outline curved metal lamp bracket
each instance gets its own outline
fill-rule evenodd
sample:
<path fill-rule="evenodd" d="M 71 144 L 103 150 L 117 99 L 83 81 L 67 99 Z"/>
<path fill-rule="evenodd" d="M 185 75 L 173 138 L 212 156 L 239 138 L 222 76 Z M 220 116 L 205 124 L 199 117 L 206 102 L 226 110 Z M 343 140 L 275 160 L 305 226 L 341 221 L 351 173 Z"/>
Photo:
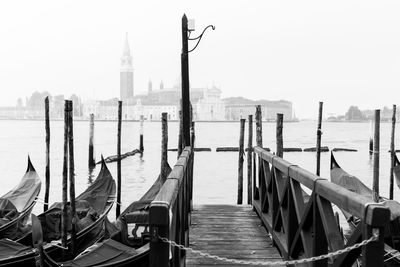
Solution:
<path fill-rule="evenodd" d="M 194 38 L 188 38 L 188 40 L 198 40 L 196 44 L 193 49 L 192 49 L 189 51 L 187 52 L 189 53 L 195 50 L 199 44 L 203 36 L 203 35 L 207 29 L 211 27 L 213 31 L 214 29 L 215 31 L 215 26 L 211 25 L 208 25 L 203 31 L 200 35 Z"/>

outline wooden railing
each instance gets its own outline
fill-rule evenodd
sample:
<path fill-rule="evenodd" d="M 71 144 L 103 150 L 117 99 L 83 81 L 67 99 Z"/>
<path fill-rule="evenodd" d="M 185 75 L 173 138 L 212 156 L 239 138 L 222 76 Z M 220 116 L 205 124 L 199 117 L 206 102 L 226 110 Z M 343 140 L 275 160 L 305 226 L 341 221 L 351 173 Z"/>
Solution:
<path fill-rule="evenodd" d="M 267 229 L 272 236 L 276 245 L 285 259 L 308 258 L 333 252 L 370 238 L 373 233 L 379 232 L 379 239 L 359 249 L 356 249 L 329 260 L 314 261 L 310 266 L 350 266 L 362 255 L 362 266 L 383 266 L 384 246 L 384 227 L 389 221 L 390 213 L 389 209 L 376 203 L 370 203 L 371 199 L 359 195 L 321 178 L 266 151 L 259 147 L 255 147 L 253 161 L 253 206 Z M 361 221 L 350 237 L 345 245 L 332 209 L 332 204 L 360 219 Z M 304 190 L 312 192 L 307 194 Z"/>
<path fill-rule="evenodd" d="M 150 267 L 179 266 L 185 261 L 185 252 L 160 240 L 158 237 L 162 237 L 175 242 L 180 245 L 189 246 L 189 230 L 192 194 L 193 168 L 193 156 L 191 147 L 185 147 L 173 169 L 156 197 L 150 206 L 149 217 L 151 241 L 150 242 Z"/>

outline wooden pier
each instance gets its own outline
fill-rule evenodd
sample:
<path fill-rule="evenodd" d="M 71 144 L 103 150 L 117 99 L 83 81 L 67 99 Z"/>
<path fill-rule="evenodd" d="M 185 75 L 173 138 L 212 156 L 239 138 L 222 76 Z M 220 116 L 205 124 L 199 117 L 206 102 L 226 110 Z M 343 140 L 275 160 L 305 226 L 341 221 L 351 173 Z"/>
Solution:
<path fill-rule="evenodd" d="M 190 232 L 189 234 L 190 238 L 189 246 L 196 250 L 231 259 L 251 261 L 276 261 L 281 259 L 279 252 L 273 245 L 272 239 L 262 225 L 261 221 L 250 205 L 201 205 L 195 206 L 192 212 Z M 204 267 L 209 266 L 242 266 L 227 262 L 204 258 L 198 254 L 189 252 L 186 256 L 186 266 L 200 266 Z"/>

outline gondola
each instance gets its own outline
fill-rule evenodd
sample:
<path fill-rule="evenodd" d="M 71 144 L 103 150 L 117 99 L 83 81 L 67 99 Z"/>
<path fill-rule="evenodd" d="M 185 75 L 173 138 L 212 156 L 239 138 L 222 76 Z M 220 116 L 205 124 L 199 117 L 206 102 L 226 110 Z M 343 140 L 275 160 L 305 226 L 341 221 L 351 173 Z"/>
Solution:
<path fill-rule="evenodd" d="M 166 164 L 157 179 L 146 193 L 139 200 L 132 203 L 123 211 L 114 224 L 109 223 L 110 238 L 96 244 L 79 255 L 73 260 L 65 262 L 58 262 L 45 251 L 40 249 L 40 235 L 34 243 L 39 244 L 37 251 L 43 251 L 40 258 L 43 259 L 44 266 L 59 267 L 87 267 L 91 266 L 106 267 L 119 267 L 128 266 L 143 267 L 148 266 L 149 248 L 149 236 L 148 232 L 149 222 L 149 207 L 151 202 L 155 198 L 165 181 L 171 170 L 170 166 Z M 133 229 L 130 235 L 128 232 L 128 228 Z"/>
<path fill-rule="evenodd" d="M 100 173 L 95 181 L 81 194 L 76 198 L 77 224 L 76 243 L 77 253 L 81 252 L 101 239 L 104 234 L 105 223 L 107 215 L 115 201 L 116 186 L 115 182 L 104 161 L 103 161 Z M 58 261 L 62 259 L 63 250 L 70 251 L 71 241 L 68 236 L 68 250 L 60 245 L 61 231 L 61 211 L 62 203 L 55 203 L 46 211 L 38 216 L 43 232 L 44 251 L 52 258 Z M 35 258 L 38 252 L 32 248 L 32 231 L 17 242 L 3 239 L 0 243 L 0 266 L 20 266 L 23 264 L 26 266 L 35 266 Z M 68 225 L 71 225 L 71 216 L 69 216 L 69 221 Z M 70 211 L 69 206 L 68 202 L 68 210 Z"/>
<path fill-rule="evenodd" d="M 27 223 L 30 214 L 36 202 L 36 199 L 40 191 L 41 185 L 41 181 L 30 160 L 28 155 L 28 164 L 26 172 L 17 186 L 7 193 L 0 197 L 0 239 L 5 238 L 14 240 L 19 238 L 30 231 L 30 227 Z"/>
<path fill-rule="evenodd" d="M 331 154 L 330 176 L 332 182 L 345 188 L 351 191 L 369 198 L 371 198 L 371 202 L 373 202 L 372 195 L 373 191 L 356 177 L 347 173 L 347 172 L 343 170 L 337 162 L 332 153 Z M 390 219 L 391 223 L 387 227 L 385 231 L 385 250 L 389 251 L 393 251 L 393 248 L 400 251 L 400 204 L 396 201 L 385 199 L 387 198 L 380 197 L 380 201 L 382 205 L 387 207 L 390 209 L 391 215 Z M 346 211 L 342 210 L 342 214 L 343 213 L 349 225 L 350 231 L 351 232 L 355 230 L 360 221 L 359 219 L 353 216 Z M 392 257 L 387 265 L 396 264 L 394 265 L 400 264 L 400 258 L 396 257 Z M 388 252 L 388 257 L 392 256 Z"/>

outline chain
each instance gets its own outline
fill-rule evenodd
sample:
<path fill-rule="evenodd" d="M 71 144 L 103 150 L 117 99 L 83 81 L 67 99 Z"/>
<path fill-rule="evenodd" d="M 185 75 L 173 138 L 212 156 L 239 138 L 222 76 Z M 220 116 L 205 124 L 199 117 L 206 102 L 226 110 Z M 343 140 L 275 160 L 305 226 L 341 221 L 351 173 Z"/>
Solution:
<path fill-rule="evenodd" d="M 167 243 L 182 250 L 188 251 L 202 256 L 208 258 L 231 263 L 235 264 L 252 265 L 272 266 L 281 265 L 293 265 L 307 263 L 325 259 L 335 257 L 366 245 L 374 241 L 378 240 L 379 234 L 375 233 L 369 238 L 363 241 L 352 246 L 323 255 L 316 256 L 314 257 L 295 260 L 283 261 L 250 261 L 231 259 L 214 255 L 204 252 L 193 249 L 189 247 L 186 247 L 168 239 L 163 237 L 158 236 L 159 239 L 165 243 Z"/>

